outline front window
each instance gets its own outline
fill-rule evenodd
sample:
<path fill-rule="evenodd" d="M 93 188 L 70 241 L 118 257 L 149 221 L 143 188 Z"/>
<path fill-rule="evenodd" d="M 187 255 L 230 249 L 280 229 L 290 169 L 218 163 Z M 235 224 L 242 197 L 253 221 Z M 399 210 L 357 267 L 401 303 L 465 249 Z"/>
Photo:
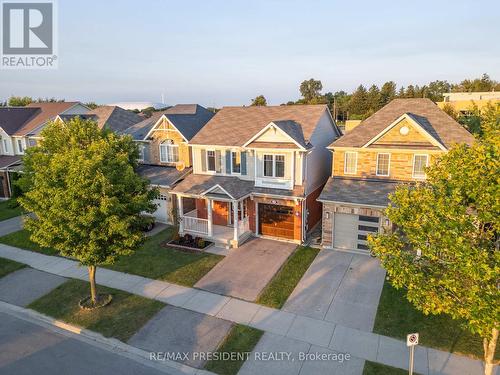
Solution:
<path fill-rule="evenodd" d="M 270 177 L 283 178 L 285 175 L 285 155 L 280 155 L 264 154 L 264 177 Z"/>
<path fill-rule="evenodd" d="M 416 178 L 425 178 L 426 174 L 425 173 L 425 167 L 427 167 L 428 161 L 428 155 L 414 155 L 413 170 L 413 177 Z"/>
<path fill-rule="evenodd" d="M 160 162 L 169 163 L 174 163 L 179 161 L 178 149 L 178 145 L 175 145 L 172 140 L 164 140 L 160 145 Z"/>
<path fill-rule="evenodd" d="M 138 147 L 139 155 L 139 159 L 137 160 L 141 161 L 144 161 L 145 146 L 143 144 L 139 144 Z"/>
<path fill-rule="evenodd" d="M 216 170 L 215 151 L 211 150 L 213 151 L 207 151 L 207 170 L 210 171 L 214 171 Z"/>
<path fill-rule="evenodd" d="M 17 140 L 18 149 L 19 153 L 23 153 L 24 152 L 23 143 L 22 145 L 22 140 L 20 139 Z"/>
<path fill-rule="evenodd" d="M 240 173 L 241 171 L 241 156 L 240 152 L 234 151 L 232 152 L 231 153 L 231 167 L 232 173 Z"/>
<path fill-rule="evenodd" d="M 389 174 L 390 154 L 386 153 L 381 153 L 377 155 L 377 166 L 376 175 L 379 176 L 389 176 Z"/>
<path fill-rule="evenodd" d="M 356 174 L 357 168 L 357 153 L 355 152 L 347 152 L 345 153 L 344 172 L 346 174 Z"/>

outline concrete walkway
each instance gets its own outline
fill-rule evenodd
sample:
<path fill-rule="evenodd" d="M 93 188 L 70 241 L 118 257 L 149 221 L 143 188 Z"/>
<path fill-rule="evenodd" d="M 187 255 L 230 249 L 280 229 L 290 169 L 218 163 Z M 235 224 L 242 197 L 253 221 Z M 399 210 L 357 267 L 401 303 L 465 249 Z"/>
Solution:
<path fill-rule="evenodd" d="M 0 221 L 0 236 L 2 236 L 21 230 L 23 227 L 23 216 L 18 216 L 12 218 Z"/>
<path fill-rule="evenodd" d="M 283 337 L 282 341 L 293 340 L 339 352 L 345 352 L 361 359 L 369 360 L 401 368 L 407 369 L 408 351 L 404 342 L 389 337 L 350 328 L 330 322 L 275 309 L 217 294 L 133 275 L 99 268 L 96 274 L 97 282 L 103 285 L 164 302 L 171 305 L 251 326 Z M 480 374 L 483 366 L 481 361 L 437 350 L 419 346 L 416 355 L 416 371 L 422 374 Z M 87 280 L 87 270 L 79 267 L 77 262 L 59 257 L 49 256 L 0 244 L 0 257 L 27 264 L 34 268 L 61 276 Z"/>
<path fill-rule="evenodd" d="M 317 256 L 288 299 L 283 310 L 321 320 L 328 321 L 364 331 L 372 332 L 379 300 L 385 277 L 385 270 L 381 267 L 378 259 L 367 256 L 332 250 L 324 249 Z"/>

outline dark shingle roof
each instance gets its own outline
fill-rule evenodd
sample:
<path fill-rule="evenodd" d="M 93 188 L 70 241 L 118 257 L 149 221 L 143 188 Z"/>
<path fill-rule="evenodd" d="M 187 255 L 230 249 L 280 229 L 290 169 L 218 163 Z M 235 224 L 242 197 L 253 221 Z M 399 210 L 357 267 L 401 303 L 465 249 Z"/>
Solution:
<path fill-rule="evenodd" d="M 215 115 L 203 107 L 196 104 L 181 104 L 170 108 L 164 111 L 154 112 L 151 117 L 144 120 L 124 130 L 123 133 L 131 135 L 134 140 L 143 140 L 159 119 L 164 115 L 179 131 L 188 141 L 192 139 L 195 134 Z"/>
<path fill-rule="evenodd" d="M 89 112 L 90 115 L 94 115 L 97 117 L 97 121 L 99 128 L 106 128 L 116 132 L 122 132 L 129 127 L 142 121 L 143 119 L 138 115 L 132 112 L 117 106 L 100 106 Z"/>
<path fill-rule="evenodd" d="M 138 174 L 145 178 L 149 180 L 152 185 L 158 185 L 167 187 L 171 187 L 178 181 L 191 172 L 191 168 L 187 168 L 182 171 L 178 171 L 175 167 L 160 166 L 154 165 L 146 165 L 144 164 L 139 166 L 137 170 Z"/>
<path fill-rule="evenodd" d="M 0 155 L 0 169 L 2 169 L 10 166 L 21 161 L 21 156 L 17 155 L 13 156 L 5 155 Z"/>
<path fill-rule="evenodd" d="M 457 143 L 473 144 L 474 138 L 467 130 L 434 104 L 431 100 L 423 98 L 417 99 L 395 99 L 361 123 L 354 129 L 338 139 L 330 147 L 361 147 L 376 136 L 397 119 L 404 114 L 407 114 L 443 145 L 448 148 Z"/>
<path fill-rule="evenodd" d="M 282 106 L 261 106 L 239 107 L 223 107 L 191 141 L 192 144 L 209 145 L 236 146 L 242 146 L 271 122 L 293 122 L 300 126 L 304 138 L 306 142 L 309 140 L 321 117 L 327 109 L 327 105 L 286 105 Z M 292 126 L 284 126 L 291 131 Z M 294 136 L 297 136 L 295 129 L 293 131 Z"/>
<path fill-rule="evenodd" d="M 28 104 L 25 108 L 37 108 L 38 110 L 35 116 L 34 116 L 20 129 L 16 131 L 15 135 L 22 136 L 28 135 L 34 132 L 38 132 L 40 131 L 39 127 L 43 125 L 49 121 L 53 120 L 59 115 L 80 103 L 78 102 L 44 102 L 42 103 L 32 103 Z"/>
<path fill-rule="evenodd" d="M 300 145 L 304 148 L 308 147 L 303 133 L 302 128 L 297 122 L 290 120 L 280 121 L 274 121 L 273 123 L 282 130 Z"/>
<path fill-rule="evenodd" d="M 333 177 L 329 179 L 318 199 L 320 201 L 330 201 L 383 207 L 387 206 L 389 202 L 388 195 L 394 191 L 396 187 L 400 182 L 363 179 Z"/>
<path fill-rule="evenodd" d="M 21 128 L 34 116 L 39 112 L 39 108 L 17 107 L 0 107 L 0 126 L 9 136 L 12 135 Z"/>

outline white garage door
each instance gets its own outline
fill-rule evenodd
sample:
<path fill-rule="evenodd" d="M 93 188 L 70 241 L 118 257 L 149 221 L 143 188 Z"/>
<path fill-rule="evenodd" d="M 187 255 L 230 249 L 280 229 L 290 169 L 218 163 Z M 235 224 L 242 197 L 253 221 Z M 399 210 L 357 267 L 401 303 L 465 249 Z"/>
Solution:
<path fill-rule="evenodd" d="M 369 250 L 366 240 L 368 235 L 378 233 L 379 229 L 379 218 L 377 217 L 366 216 L 347 214 L 336 213 L 334 220 L 334 248 L 367 251 Z"/>
<path fill-rule="evenodd" d="M 168 199 L 167 195 L 160 194 L 158 198 L 153 201 L 157 206 L 157 208 L 153 215 L 156 219 L 156 221 L 164 223 L 168 223 Z"/>

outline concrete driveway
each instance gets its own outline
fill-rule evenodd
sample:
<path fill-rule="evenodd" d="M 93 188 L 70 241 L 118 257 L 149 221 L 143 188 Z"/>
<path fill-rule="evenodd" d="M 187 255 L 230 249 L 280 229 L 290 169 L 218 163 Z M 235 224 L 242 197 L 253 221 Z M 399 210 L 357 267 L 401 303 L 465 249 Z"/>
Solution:
<path fill-rule="evenodd" d="M 199 281 L 195 285 L 195 287 L 224 295 L 231 296 L 250 301 L 255 301 L 263 289 L 279 269 L 296 247 L 296 244 L 265 239 L 257 238 L 252 238 L 240 247 L 236 249 L 231 250 L 230 253 Z"/>
<path fill-rule="evenodd" d="M 323 249 L 316 258 L 304 275 L 284 306 L 284 310 L 313 318 L 320 319 L 340 324 L 349 327 L 365 331 L 372 331 L 379 300 L 385 277 L 385 271 L 381 268 L 377 259 L 368 256 Z"/>

